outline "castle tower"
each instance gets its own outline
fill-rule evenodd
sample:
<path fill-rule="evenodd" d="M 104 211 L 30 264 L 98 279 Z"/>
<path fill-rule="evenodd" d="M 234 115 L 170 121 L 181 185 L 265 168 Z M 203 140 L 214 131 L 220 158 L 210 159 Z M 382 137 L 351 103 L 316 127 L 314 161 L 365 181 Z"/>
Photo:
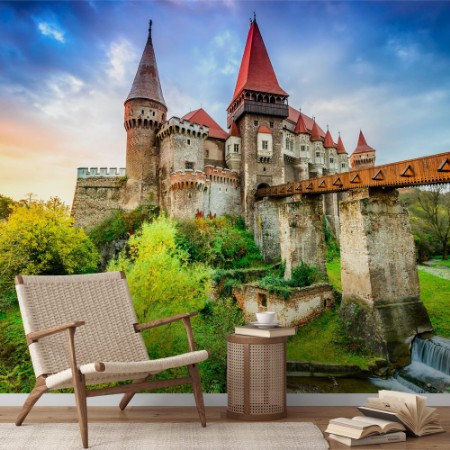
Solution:
<path fill-rule="evenodd" d="M 150 20 L 148 38 L 130 92 L 125 102 L 124 126 L 127 133 L 126 162 L 127 187 L 123 206 L 129 210 L 147 201 L 159 203 L 158 187 L 159 151 L 156 140 L 156 135 L 166 118 L 167 107 L 166 107 L 161 88 L 151 34 L 152 21 Z"/>
<path fill-rule="evenodd" d="M 357 146 L 349 158 L 352 169 L 359 169 L 371 167 L 375 166 L 376 153 L 375 149 L 374 149 L 368 145 L 361 130 L 359 136 Z"/>
<path fill-rule="evenodd" d="M 230 128 L 234 122 L 237 126 L 238 131 L 237 135 L 241 137 L 241 163 L 234 166 L 240 169 L 241 182 L 242 214 L 248 227 L 253 228 L 254 198 L 255 191 L 259 186 L 280 184 L 285 181 L 284 170 L 284 161 L 282 151 L 282 135 L 283 121 L 289 114 L 287 101 L 288 95 L 279 85 L 255 18 L 251 23 L 232 100 L 227 110 L 227 124 Z"/>

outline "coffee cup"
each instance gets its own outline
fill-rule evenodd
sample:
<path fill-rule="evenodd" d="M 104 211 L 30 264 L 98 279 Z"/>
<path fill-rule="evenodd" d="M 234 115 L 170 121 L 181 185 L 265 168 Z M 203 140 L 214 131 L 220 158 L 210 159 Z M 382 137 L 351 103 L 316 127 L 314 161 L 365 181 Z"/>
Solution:
<path fill-rule="evenodd" d="M 260 312 L 256 313 L 256 318 L 259 323 L 264 324 L 269 324 L 275 321 L 275 312 L 272 312 L 268 311 L 266 312 Z"/>

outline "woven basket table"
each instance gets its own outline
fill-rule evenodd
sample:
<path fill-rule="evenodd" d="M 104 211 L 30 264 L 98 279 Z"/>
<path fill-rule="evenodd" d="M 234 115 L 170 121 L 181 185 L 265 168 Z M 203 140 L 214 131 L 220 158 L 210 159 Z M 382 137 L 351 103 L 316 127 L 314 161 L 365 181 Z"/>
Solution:
<path fill-rule="evenodd" d="M 227 338 L 227 389 L 228 399 L 227 416 L 236 419 L 261 421 L 279 419 L 286 417 L 286 337 L 266 338 L 233 334 L 229 334 Z"/>

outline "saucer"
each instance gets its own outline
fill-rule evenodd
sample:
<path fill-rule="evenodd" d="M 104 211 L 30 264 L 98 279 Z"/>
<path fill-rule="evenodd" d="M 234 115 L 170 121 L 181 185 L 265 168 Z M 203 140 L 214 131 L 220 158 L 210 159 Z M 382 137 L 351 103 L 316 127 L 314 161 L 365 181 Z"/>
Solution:
<path fill-rule="evenodd" d="M 275 321 L 270 323 L 269 323 L 251 322 L 250 324 L 259 328 L 275 328 L 279 326 L 280 324 L 280 323 Z"/>

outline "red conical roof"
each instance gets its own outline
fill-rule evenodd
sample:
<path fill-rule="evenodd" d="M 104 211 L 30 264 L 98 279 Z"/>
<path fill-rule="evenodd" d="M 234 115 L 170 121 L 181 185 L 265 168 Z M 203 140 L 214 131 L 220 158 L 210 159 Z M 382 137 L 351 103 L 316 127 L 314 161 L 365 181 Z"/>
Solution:
<path fill-rule="evenodd" d="M 285 96 L 288 95 L 279 85 L 263 40 L 258 27 L 256 20 L 253 20 L 248 35 L 247 40 L 233 97 L 233 101 L 244 89 Z"/>
<path fill-rule="evenodd" d="M 311 141 L 317 141 L 321 140 L 321 136 L 320 133 L 318 126 L 314 119 L 314 121 L 311 132 Z"/>
<path fill-rule="evenodd" d="M 305 121 L 303 117 L 303 115 L 300 111 L 294 132 L 297 133 L 309 133 L 309 132 L 306 126 Z"/>
<path fill-rule="evenodd" d="M 346 150 L 343 143 L 340 134 L 338 140 L 336 147 L 337 151 L 337 154 L 347 154 Z"/>
<path fill-rule="evenodd" d="M 152 42 L 151 31 L 152 21 L 150 21 L 148 38 L 131 89 L 126 101 L 133 99 L 140 98 L 153 100 L 165 106 L 165 103 L 160 83 L 154 50 Z"/>
<path fill-rule="evenodd" d="M 357 146 L 353 152 L 353 154 L 363 153 L 368 152 L 375 152 L 375 149 L 374 149 L 368 145 L 362 131 L 360 131 L 359 137 L 358 141 Z"/>
<path fill-rule="evenodd" d="M 335 148 L 336 146 L 336 145 L 333 140 L 329 131 L 328 129 L 325 135 L 324 142 L 323 141 L 324 148 Z"/>
<path fill-rule="evenodd" d="M 200 108 L 185 115 L 180 119 L 187 120 L 192 123 L 197 123 L 201 125 L 209 127 L 209 137 L 221 139 L 226 140 L 228 135 L 220 126 L 204 109 Z"/>

